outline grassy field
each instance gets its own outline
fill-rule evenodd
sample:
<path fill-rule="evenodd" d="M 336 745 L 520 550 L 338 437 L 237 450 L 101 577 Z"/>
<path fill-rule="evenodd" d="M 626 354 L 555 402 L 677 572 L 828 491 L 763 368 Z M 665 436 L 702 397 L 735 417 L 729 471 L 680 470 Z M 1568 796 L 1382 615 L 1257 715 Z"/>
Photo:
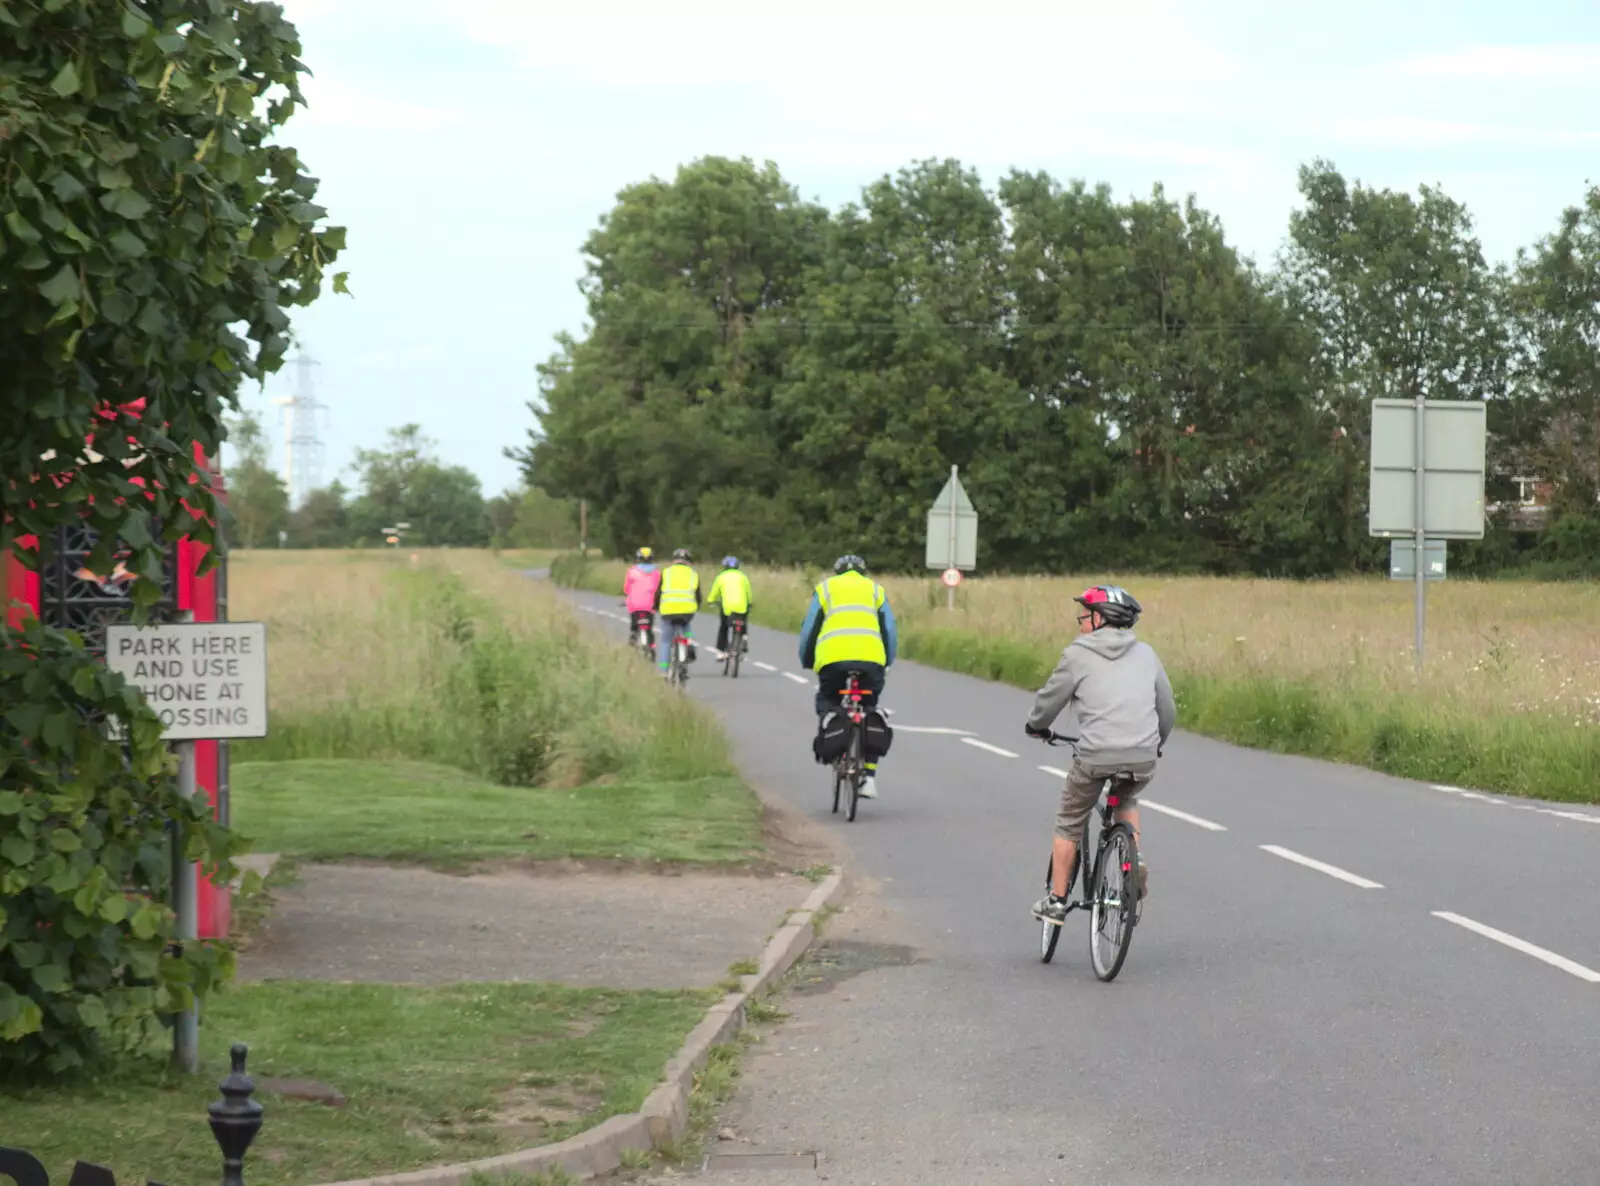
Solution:
<path fill-rule="evenodd" d="M 738 779 L 727 777 L 569 788 L 509 788 L 453 767 L 421 762 L 312 760 L 235 764 L 236 827 L 251 837 L 259 851 L 289 853 L 301 860 L 326 861 L 354 858 L 421 864 L 452 871 L 486 860 L 615 859 L 639 861 L 746 862 L 759 855 L 760 805 Z"/>
<path fill-rule="evenodd" d="M 1412 670 L 1412 586 L 1376 579 L 1308 583 L 1130 576 L 1122 579 L 1146 608 L 1138 633 L 1159 650 L 1178 688 L 1182 727 L 1245 744 L 1336 759 L 1407 776 L 1535 796 L 1592 802 L 1600 799 L 1600 587 L 1592 583 L 1444 582 L 1430 586 L 1426 670 L 1420 682 Z M 1040 685 L 1075 628 L 1072 595 L 1112 574 L 970 580 L 961 587 L 955 612 L 945 609 L 945 592 L 935 579 L 888 578 L 884 581 L 902 628 L 903 656 L 1031 689 Z M 801 621 L 814 573 L 754 570 L 757 622 L 793 631 Z M 609 591 L 620 587 L 623 564 L 589 562 L 582 570 L 565 558 L 557 568 L 559 579 Z"/>
<path fill-rule="evenodd" d="M 130 1060 L 88 1081 L 0 1093 L 0 1138 L 39 1155 L 55 1182 L 65 1182 L 75 1158 L 107 1165 L 122 1183 L 147 1180 L 193 1186 L 218 1176 L 221 1159 L 205 1119 L 233 1041 L 249 1044 L 251 1074 L 316 1080 L 340 1090 L 350 1102 L 340 1109 L 257 1092 L 266 1109 L 265 1124 L 245 1163 L 246 1180 L 257 1186 L 336 1181 L 500 1154 L 558 1140 L 612 1115 L 636 1110 L 713 995 L 708 992 L 625 992 L 534 984 L 478 984 L 437 987 L 276 982 L 232 988 L 210 1002 L 202 1033 L 204 1074 L 192 1080 L 169 1073 L 157 1059 Z"/>
<path fill-rule="evenodd" d="M 238 761 L 314 758 L 411 759 L 457 766 L 507 785 L 572 786 L 619 780 L 681 780 L 733 775 L 724 737 L 713 717 L 641 676 L 635 657 L 584 630 L 548 586 L 528 580 L 487 552 L 423 551 L 414 564 L 402 553 L 269 551 L 244 554 L 233 559 L 231 617 L 266 621 L 269 630 L 271 737 L 236 747 Z"/>

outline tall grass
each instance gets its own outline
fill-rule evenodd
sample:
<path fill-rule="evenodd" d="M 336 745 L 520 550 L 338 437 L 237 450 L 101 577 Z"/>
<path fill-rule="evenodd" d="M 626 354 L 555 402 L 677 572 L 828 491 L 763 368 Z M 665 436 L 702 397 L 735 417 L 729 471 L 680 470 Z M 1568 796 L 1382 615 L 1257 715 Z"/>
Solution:
<path fill-rule="evenodd" d="M 1410 777 L 1573 801 L 1600 802 L 1600 587 L 1590 583 L 1448 581 L 1430 586 L 1425 674 L 1419 679 L 1412 668 L 1412 586 L 1375 579 L 1318 582 L 1130 577 L 1124 579 L 1146 609 L 1138 632 L 1158 649 L 1174 679 L 1183 727 L 1243 744 L 1340 760 Z M 1041 684 L 1076 628 L 1073 594 L 1114 574 L 973 579 L 962 584 L 953 613 L 937 580 L 888 576 L 883 581 L 900 622 L 903 657 L 1032 689 Z M 795 631 L 818 572 L 751 570 L 758 623 Z M 563 556 L 553 568 L 557 580 L 609 592 L 620 588 L 623 565 Z"/>
<path fill-rule="evenodd" d="M 297 758 L 407 758 L 457 765 L 508 785 L 570 786 L 620 780 L 679 780 L 732 774 L 724 737 L 709 714 L 639 673 L 637 657 L 583 628 L 549 588 L 527 580 L 486 552 L 421 552 L 415 561 L 400 553 L 236 553 L 231 561 L 232 617 L 268 622 L 271 732 L 265 740 L 240 744 L 240 761 Z"/>

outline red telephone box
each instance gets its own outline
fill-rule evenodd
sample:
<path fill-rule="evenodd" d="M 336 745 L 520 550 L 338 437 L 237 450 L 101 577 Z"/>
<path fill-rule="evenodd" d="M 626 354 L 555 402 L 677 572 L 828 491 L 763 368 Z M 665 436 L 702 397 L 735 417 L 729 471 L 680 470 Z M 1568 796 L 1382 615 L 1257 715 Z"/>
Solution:
<path fill-rule="evenodd" d="M 37 572 L 30 570 L 8 552 L 0 560 L 0 601 L 12 626 L 18 626 L 29 610 L 47 625 L 78 631 L 93 653 L 104 655 L 106 625 L 128 620 L 132 606 L 125 577 L 118 570 L 107 576 L 91 573 L 84 564 L 95 544 L 94 532 L 86 526 L 61 527 L 43 550 Z M 187 610 L 197 622 L 226 621 L 226 560 L 203 577 L 194 575 L 209 546 L 186 537 L 168 548 L 164 564 L 162 600 L 151 612 L 152 621 L 171 620 Z M 194 741 L 197 791 L 207 797 L 218 821 L 227 824 L 230 819 L 228 784 L 229 757 L 227 741 Z M 231 895 L 228 885 L 219 885 L 202 875 L 198 879 L 198 929 L 200 939 L 225 939 L 231 924 Z M 219 464 L 195 444 L 193 457 L 208 470 L 218 498 L 226 498 Z M 23 536 L 21 546 L 40 552 L 40 541 L 36 536 Z M 20 600 L 28 610 L 11 605 Z"/>

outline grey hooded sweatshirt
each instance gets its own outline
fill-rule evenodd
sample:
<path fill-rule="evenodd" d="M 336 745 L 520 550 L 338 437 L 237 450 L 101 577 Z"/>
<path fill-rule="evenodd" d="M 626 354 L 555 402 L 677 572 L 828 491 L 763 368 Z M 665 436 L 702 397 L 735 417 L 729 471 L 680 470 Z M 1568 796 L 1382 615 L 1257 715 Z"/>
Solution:
<path fill-rule="evenodd" d="M 1155 651 L 1130 630 L 1106 627 L 1077 637 L 1065 648 L 1054 672 L 1037 694 L 1029 724 L 1036 729 L 1046 729 L 1070 705 L 1074 711 L 1073 732 L 1078 738 L 1078 758 L 1087 766 L 1156 761 L 1158 747 L 1165 743 L 1175 724 L 1176 710 L 1171 684 Z"/>

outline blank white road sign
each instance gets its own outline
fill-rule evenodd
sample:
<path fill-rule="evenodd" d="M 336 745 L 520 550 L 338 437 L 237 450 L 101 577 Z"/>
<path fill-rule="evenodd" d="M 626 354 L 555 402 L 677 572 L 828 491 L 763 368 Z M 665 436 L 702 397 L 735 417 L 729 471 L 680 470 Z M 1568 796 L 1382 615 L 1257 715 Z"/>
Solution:
<path fill-rule="evenodd" d="M 267 733 L 267 675 L 265 623 L 258 622 L 219 622 L 146 625 L 114 624 L 107 627 L 106 660 L 109 667 L 139 688 L 164 725 L 163 738 L 169 741 L 265 737 Z"/>

